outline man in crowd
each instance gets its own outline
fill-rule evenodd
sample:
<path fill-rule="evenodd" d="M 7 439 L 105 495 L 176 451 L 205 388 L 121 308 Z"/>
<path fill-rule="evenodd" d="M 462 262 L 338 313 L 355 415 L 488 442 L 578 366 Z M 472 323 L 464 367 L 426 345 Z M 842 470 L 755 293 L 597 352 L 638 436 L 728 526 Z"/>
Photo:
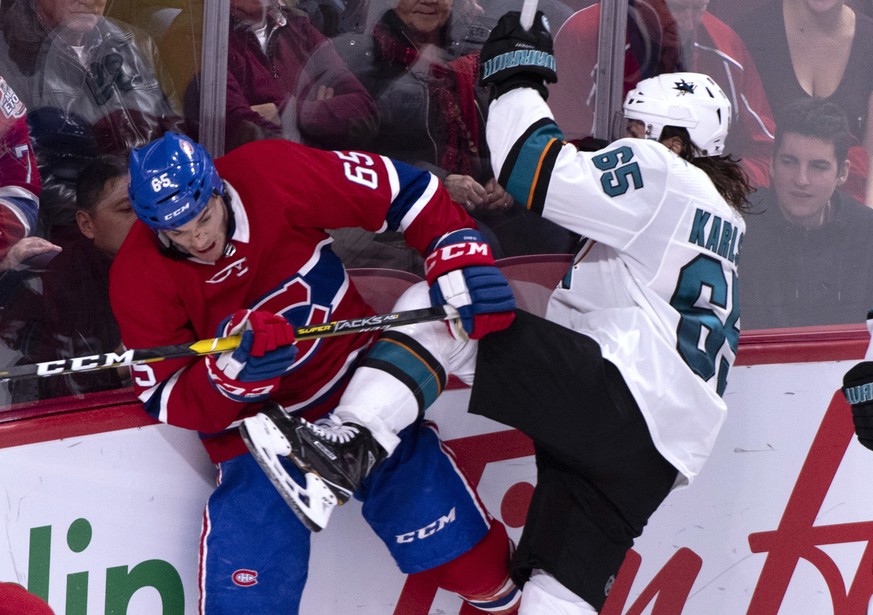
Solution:
<path fill-rule="evenodd" d="M 42 177 L 43 189 L 40 212 L 41 232 L 55 243 L 78 239 L 79 234 L 75 221 L 75 187 L 78 174 L 95 155 L 107 153 L 126 155 L 132 147 L 142 145 L 168 130 L 180 130 L 182 125 L 178 102 L 164 73 L 155 42 L 146 33 L 120 21 L 105 17 L 106 0 L 83 2 L 76 0 L 21 0 L 4 7 L 0 21 L 7 57 L 3 58 L 8 80 L 28 107 L 28 121 Z"/>
<path fill-rule="evenodd" d="M 40 274 L 41 292 L 31 303 L 17 310 L 28 322 L 29 333 L 20 349 L 25 355 L 24 362 L 31 363 L 121 350 L 120 335 L 109 301 L 109 272 L 112 261 L 136 218 L 128 197 L 128 165 L 125 157 L 105 155 L 94 159 L 84 168 L 77 181 L 76 218 L 79 236 L 67 242 L 62 252 L 49 262 Z M 35 386 L 40 399 L 118 388 L 128 383 L 126 368 L 120 371 L 104 370 L 38 379 L 21 388 L 22 395 L 16 395 L 16 401 L 23 401 L 34 394 L 30 387 Z"/>
<path fill-rule="evenodd" d="M 747 231 L 744 242 L 742 311 L 744 328 L 765 328 L 854 323 L 873 303 L 873 244 L 868 240 L 873 233 L 873 210 L 862 205 L 841 190 L 848 178 L 850 167 L 848 151 L 852 138 L 845 115 L 838 105 L 819 98 L 804 98 L 786 107 L 777 126 L 774 152 L 770 167 L 770 189 L 759 189 L 753 197 L 754 210 L 747 218 Z"/>

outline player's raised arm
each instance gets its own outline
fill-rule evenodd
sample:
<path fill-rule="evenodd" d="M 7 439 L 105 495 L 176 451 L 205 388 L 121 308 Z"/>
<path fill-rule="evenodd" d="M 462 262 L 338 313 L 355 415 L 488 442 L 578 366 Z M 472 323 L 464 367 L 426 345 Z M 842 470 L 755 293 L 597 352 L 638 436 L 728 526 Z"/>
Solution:
<path fill-rule="evenodd" d="M 547 83 L 556 83 L 557 77 L 552 38 L 547 21 L 542 12 L 537 12 L 529 30 L 521 25 L 519 12 L 510 12 L 502 16 L 490 34 L 481 52 L 481 84 L 491 87 L 491 103 L 489 107 L 486 135 L 495 175 L 518 202 L 526 205 L 530 203 L 532 190 L 520 183 L 509 181 L 513 166 L 522 165 L 534 172 L 545 162 L 557 155 L 557 151 L 563 144 L 563 134 L 555 122 L 546 101 L 548 97 Z"/>

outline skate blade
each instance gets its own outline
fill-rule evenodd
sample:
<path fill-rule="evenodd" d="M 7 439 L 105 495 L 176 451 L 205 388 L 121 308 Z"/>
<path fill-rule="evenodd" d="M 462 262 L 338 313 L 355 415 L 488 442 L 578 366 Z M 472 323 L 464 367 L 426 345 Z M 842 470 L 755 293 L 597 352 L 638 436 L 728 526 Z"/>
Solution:
<path fill-rule="evenodd" d="M 240 433 L 249 449 L 253 452 L 256 450 L 271 451 L 274 456 L 288 456 L 291 452 L 291 446 L 288 440 L 275 425 L 273 421 L 263 414 L 257 414 L 243 420 L 240 426 Z"/>
<path fill-rule="evenodd" d="M 330 515 L 338 503 L 337 498 L 320 477 L 311 472 L 305 472 L 306 487 L 301 486 L 291 477 L 282 465 L 274 447 L 264 446 L 264 441 L 275 444 L 277 440 L 269 433 L 265 439 L 264 422 L 269 423 L 267 429 L 275 429 L 270 420 L 258 415 L 244 420 L 239 428 L 241 436 L 249 450 L 265 474 L 298 518 L 310 531 L 317 532 L 325 528 L 329 520 Z"/>
<path fill-rule="evenodd" d="M 276 456 L 286 458 L 296 465 L 301 472 L 306 475 L 312 475 L 317 478 L 332 491 L 340 506 L 350 499 L 353 493 L 347 489 L 325 478 L 305 459 L 300 457 L 285 435 L 277 428 L 272 420 L 264 415 L 259 414 L 243 420 L 240 430 L 247 445 L 250 450 L 265 457 L 271 457 Z M 245 426 L 246 432 L 242 433 Z"/>

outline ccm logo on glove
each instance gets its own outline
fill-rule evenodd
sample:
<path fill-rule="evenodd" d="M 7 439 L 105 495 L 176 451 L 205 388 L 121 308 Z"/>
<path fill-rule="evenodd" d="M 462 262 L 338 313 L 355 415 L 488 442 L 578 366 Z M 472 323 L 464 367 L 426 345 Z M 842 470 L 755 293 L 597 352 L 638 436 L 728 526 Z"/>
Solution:
<path fill-rule="evenodd" d="M 452 244 L 437 249 L 425 259 L 425 270 L 426 276 L 431 277 L 440 275 L 446 271 L 456 267 L 447 261 L 462 258 L 470 257 L 470 261 L 464 264 L 494 264 L 490 247 L 487 243 L 468 241 L 468 242 Z"/>
<path fill-rule="evenodd" d="M 463 229 L 448 234 L 437 241 L 432 252 L 425 261 L 426 278 L 430 286 L 430 299 L 433 306 L 450 305 L 459 312 L 460 322 L 448 323 L 450 333 L 457 339 L 478 339 L 490 332 L 502 330 L 510 325 L 514 317 L 515 302 L 510 285 L 495 263 L 490 246 L 476 229 Z"/>

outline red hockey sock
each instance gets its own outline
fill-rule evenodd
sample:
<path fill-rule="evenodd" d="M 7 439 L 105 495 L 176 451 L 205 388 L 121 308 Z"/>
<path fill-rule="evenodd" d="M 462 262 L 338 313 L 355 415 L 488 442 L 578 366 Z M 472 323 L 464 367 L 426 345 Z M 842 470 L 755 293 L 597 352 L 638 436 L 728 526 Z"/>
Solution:
<path fill-rule="evenodd" d="M 521 593 L 510 577 L 510 562 L 513 546 L 502 523 L 494 520 L 488 532 L 481 541 L 466 553 L 453 560 L 435 568 L 418 574 L 425 577 L 429 576 L 443 589 L 456 593 L 473 606 L 483 611 L 497 615 L 510 615 L 516 613 L 520 599 Z"/>

